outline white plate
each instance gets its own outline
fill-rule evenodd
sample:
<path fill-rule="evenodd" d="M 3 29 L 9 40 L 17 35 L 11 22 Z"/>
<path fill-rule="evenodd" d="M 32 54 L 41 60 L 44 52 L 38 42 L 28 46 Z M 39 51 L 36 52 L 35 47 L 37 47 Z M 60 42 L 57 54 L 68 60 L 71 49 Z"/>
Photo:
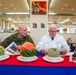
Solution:
<path fill-rule="evenodd" d="M 20 55 L 20 52 L 14 53 L 8 52 L 10 51 L 5 50 L 5 54 L 12 55 Z"/>
<path fill-rule="evenodd" d="M 27 62 L 31 62 L 37 60 L 39 58 L 37 56 L 29 57 L 18 56 L 17 59 L 20 61 Z"/>
<path fill-rule="evenodd" d="M 2 61 L 8 59 L 10 56 L 6 54 L 5 54 L 1 56 L 0 57 L 0 61 Z"/>
<path fill-rule="evenodd" d="M 69 52 L 69 53 L 61 55 L 62 56 L 69 56 L 75 53 L 73 52 Z"/>
<path fill-rule="evenodd" d="M 50 57 L 46 55 L 46 56 L 43 57 L 44 60 L 49 62 L 53 62 L 56 63 L 64 61 L 65 60 L 61 57 L 55 57 L 57 58 L 53 57 Z"/>

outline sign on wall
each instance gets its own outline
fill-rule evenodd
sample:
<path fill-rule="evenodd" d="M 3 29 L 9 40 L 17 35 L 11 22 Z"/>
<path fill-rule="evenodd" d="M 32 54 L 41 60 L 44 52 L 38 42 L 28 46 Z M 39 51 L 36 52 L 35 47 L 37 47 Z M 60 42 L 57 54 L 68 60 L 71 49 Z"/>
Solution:
<path fill-rule="evenodd" d="M 35 15 L 46 15 L 47 11 L 47 2 L 45 1 L 33 1 L 32 4 L 32 14 Z"/>

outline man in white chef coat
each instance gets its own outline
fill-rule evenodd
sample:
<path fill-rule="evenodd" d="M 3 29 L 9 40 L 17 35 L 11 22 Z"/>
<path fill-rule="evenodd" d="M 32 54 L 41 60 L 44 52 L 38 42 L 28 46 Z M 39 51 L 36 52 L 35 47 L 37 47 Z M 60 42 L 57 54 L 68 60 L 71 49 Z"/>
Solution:
<path fill-rule="evenodd" d="M 70 50 L 70 48 L 67 43 L 63 37 L 64 36 L 62 36 L 58 34 L 57 33 L 57 26 L 55 24 L 51 24 L 50 26 L 49 24 L 48 30 L 49 34 L 43 36 L 37 44 L 36 47 L 37 51 L 41 52 L 42 54 L 46 54 L 48 51 L 48 49 L 53 48 L 58 48 L 58 50 L 59 50 L 61 54 L 65 54 L 69 52 Z"/>

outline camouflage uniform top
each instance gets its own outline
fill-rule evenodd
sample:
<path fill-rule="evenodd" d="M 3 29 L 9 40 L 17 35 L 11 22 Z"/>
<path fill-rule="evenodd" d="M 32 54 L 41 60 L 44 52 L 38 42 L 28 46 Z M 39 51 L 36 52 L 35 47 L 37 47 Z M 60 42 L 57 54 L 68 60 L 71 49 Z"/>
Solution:
<path fill-rule="evenodd" d="M 5 39 L 1 44 L 5 49 L 10 43 L 14 42 L 18 45 L 22 45 L 23 43 L 27 41 L 28 42 L 30 42 L 35 45 L 33 41 L 29 35 L 27 35 L 21 38 L 18 37 L 18 33 L 14 34 Z"/>

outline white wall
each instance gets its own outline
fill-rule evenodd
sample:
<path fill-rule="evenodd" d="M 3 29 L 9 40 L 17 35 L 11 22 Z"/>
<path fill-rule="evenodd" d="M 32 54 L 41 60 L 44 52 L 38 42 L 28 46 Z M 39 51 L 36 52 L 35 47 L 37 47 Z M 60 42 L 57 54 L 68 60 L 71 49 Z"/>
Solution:
<path fill-rule="evenodd" d="M 1 42 L 6 38 L 11 35 L 15 33 L 0 33 L 0 42 Z"/>
<path fill-rule="evenodd" d="M 40 16 L 35 19 L 37 20 L 32 21 L 35 23 L 37 23 L 37 28 L 33 28 L 32 25 L 32 24 L 31 22 L 30 31 L 30 35 L 34 40 L 35 43 L 37 43 L 42 36 L 47 33 L 47 24 L 46 19 L 44 21 L 44 17 L 45 18 L 48 18 L 44 16 L 43 17 L 42 19 Z M 45 24 L 45 28 L 41 28 L 41 23 L 44 23 Z M 35 17 L 37 16 L 33 16 L 33 18 Z M 40 17 L 40 18 L 39 19 L 39 17 Z"/>
<path fill-rule="evenodd" d="M 36 44 L 43 35 L 47 33 L 47 27 L 48 23 L 47 25 L 48 21 L 48 0 L 31 0 L 30 3 L 30 34 L 33 39 L 35 43 Z M 47 3 L 47 11 L 46 9 L 47 13 L 45 15 L 41 15 L 35 14 L 36 15 L 32 14 L 32 11 L 31 13 L 32 9 L 31 6 L 32 8 L 31 2 L 33 1 L 46 1 Z M 37 28 L 33 28 L 33 23 L 37 23 Z M 45 24 L 45 28 L 41 28 L 41 23 L 44 23 Z"/>
<path fill-rule="evenodd" d="M 66 41 L 67 38 L 71 38 L 73 40 L 71 41 L 76 41 L 76 33 L 73 34 L 69 33 L 68 34 L 66 33 L 62 34 L 59 35 L 62 35 L 65 39 Z"/>

